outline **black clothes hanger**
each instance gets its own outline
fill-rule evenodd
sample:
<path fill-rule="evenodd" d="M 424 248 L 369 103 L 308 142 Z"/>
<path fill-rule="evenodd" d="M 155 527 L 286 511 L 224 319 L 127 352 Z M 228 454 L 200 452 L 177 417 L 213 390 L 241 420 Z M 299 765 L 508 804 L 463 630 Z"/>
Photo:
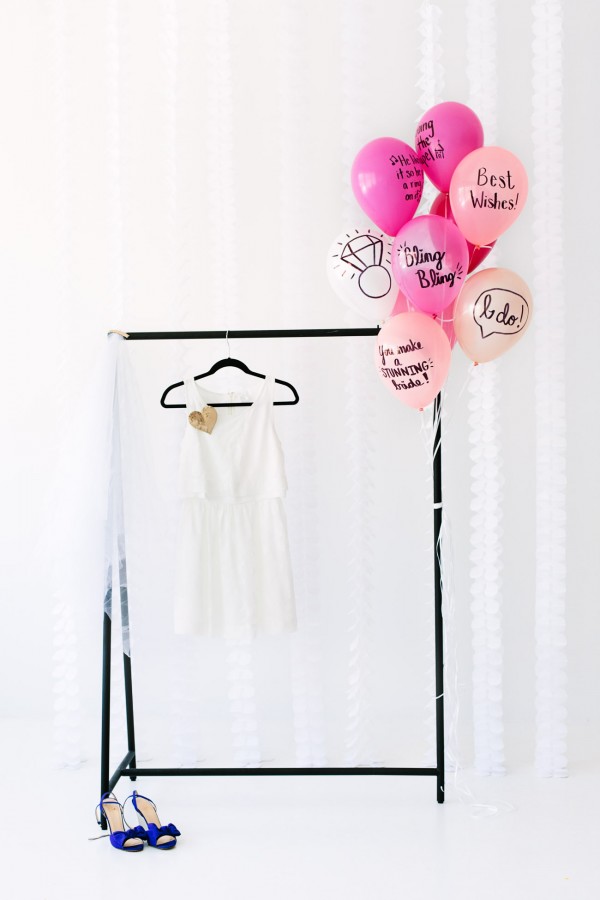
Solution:
<path fill-rule="evenodd" d="M 205 378 L 215 373 L 219 370 L 226 367 L 234 367 L 239 369 L 245 373 L 254 377 L 265 379 L 265 375 L 252 370 L 243 362 L 237 359 L 228 357 L 219 360 L 213 364 L 209 370 L 201 374 L 194 377 L 194 380 Z M 282 385 L 290 389 L 295 399 L 284 401 L 274 401 L 273 405 L 296 405 L 299 401 L 299 395 L 295 388 L 291 383 L 279 379 L 275 379 L 275 383 Z M 164 392 L 161 398 L 161 406 L 164 408 L 185 408 L 185 404 L 170 404 L 165 402 L 170 391 L 183 386 L 185 382 L 181 381 L 169 386 Z M 252 406 L 253 402 L 231 402 L 229 403 L 213 403 L 208 405 L 215 407 L 231 407 Z"/>

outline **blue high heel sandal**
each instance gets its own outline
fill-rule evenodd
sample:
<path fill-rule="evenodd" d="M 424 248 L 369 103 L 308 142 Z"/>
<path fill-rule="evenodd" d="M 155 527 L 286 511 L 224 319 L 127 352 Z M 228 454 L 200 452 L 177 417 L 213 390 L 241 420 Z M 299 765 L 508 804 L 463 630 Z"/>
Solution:
<path fill-rule="evenodd" d="M 177 843 L 176 838 L 182 833 L 171 823 L 162 827 L 160 822 L 155 804 L 148 798 L 133 791 L 132 795 L 126 799 L 125 803 L 130 799 L 137 814 L 140 825 L 134 830 L 143 832 L 144 838 L 150 846 L 160 849 L 172 849 Z"/>
<path fill-rule="evenodd" d="M 100 802 L 96 808 L 96 819 L 100 826 L 102 820 L 98 814 L 99 809 L 106 818 L 110 832 L 110 843 L 117 849 L 132 852 L 138 852 L 144 849 L 145 831 L 139 826 L 132 829 L 126 827 L 123 808 L 113 793 L 107 792 L 102 795 Z"/>

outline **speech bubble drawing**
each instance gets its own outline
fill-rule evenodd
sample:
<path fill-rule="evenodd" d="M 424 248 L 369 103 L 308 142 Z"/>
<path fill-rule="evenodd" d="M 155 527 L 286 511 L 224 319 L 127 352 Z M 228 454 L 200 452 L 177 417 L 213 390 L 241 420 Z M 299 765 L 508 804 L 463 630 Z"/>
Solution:
<path fill-rule="evenodd" d="M 508 335 L 517 333 L 525 329 L 529 316 L 529 305 L 526 299 L 519 293 L 503 288 L 492 288 L 480 293 L 473 307 L 473 316 L 476 323 L 480 328 L 483 340 L 493 334 Z"/>

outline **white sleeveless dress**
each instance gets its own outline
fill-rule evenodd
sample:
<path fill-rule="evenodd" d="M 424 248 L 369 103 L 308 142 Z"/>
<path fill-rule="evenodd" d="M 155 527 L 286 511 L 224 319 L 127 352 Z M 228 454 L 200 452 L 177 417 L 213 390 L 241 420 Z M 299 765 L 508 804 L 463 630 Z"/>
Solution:
<path fill-rule="evenodd" d="M 286 522 L 283 500 L 287 489 L 282 448 L 273 421 L 274 378 L 267 376 L 251 407 L 217 408 L 218 417 L 211 434 L 198 430 L 186 422 L 180 461 L 180 490 L 182 506 L 175 613 L 175 632 L 181 634 L 191 633 L 241 639 L 260 633 L 276 634 L 296 630 L 296 615 Z M 210 403 L 249 400 L 240 393 L 217 394 L 201 387 L 192 379 L 185 379 L 187 413 L 201 409 Z"/>

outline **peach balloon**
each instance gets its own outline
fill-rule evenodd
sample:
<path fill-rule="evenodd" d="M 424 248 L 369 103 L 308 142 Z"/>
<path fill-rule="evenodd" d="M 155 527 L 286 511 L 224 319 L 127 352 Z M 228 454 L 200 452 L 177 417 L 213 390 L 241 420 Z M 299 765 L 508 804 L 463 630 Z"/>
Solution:
<path fill-rule="evenodd" d="M 482 147 L 470 153 L 458 164 L 451 179 L 449 195 L 451 207 L 455 222 L 466 240 L 476 247 L 483 247 L 494 241 L 509 228 L 524 208 L 528 191 L 528 181 L 526 171 L 517 157 L 508 150 L 498 147 Z"/>
<path fill-rule="evenodd" d="M 467 280 L 455 304 L 454 326 L 458 343 L 469 358 L 477 363 L 484 363 L 497 358 L 517 343 L 528 328 L 532 313 L 532 300 L 531 293 L 526 283 L 512 271 L 501 268 L 491 268 L 479 271 Z"/>
<path fill-rule="evenodd" d="M 375 363 L 379 374 L 387 388 L 402 402 L 413 408 L 422 409 L 430 404 L 438 394 L 446 380 L 451 358 L 450 344 L 442 328 L 430 317 L 420 312 L 406 312 L 388 319 L 378 334 L 375 350 Z"/>

